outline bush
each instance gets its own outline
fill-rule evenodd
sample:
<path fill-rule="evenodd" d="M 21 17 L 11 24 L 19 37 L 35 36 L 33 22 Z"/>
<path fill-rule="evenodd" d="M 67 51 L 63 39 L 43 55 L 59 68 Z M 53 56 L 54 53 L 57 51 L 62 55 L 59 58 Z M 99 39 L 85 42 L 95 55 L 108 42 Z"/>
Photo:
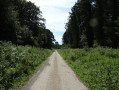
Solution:
<path fill-rule="evenodd" d="M 36 68 L 39 67 L 40 63 L 41 65 L 51 53 L 52 52 L 51 50 L 43 49 L 27 46 L 17 46 L 13 45 L 9 42 L 6 43 L 0 42 L 0 58 L 1 56 L 0 61 L 0 89 L 7 90 L 15 86 L 14 84 L 17 82 L 22 82 L 22 78 L 25 77 L 23 78 L 28 78 L 29 75 L 33 73 Z"/>

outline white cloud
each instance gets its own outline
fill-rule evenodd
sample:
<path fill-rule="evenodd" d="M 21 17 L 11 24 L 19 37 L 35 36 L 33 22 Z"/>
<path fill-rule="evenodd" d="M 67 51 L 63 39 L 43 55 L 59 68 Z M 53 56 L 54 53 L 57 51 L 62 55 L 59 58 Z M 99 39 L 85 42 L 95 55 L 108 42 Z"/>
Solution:
<path fill-rule="evenodd" d="M 60 32 L 58 31 L 62 32 L 65 32 L 65 28 L 63 27 L 65 27 L 65 23 L 67 23 L 67 21 L 69 14 L 68 12 L 70 12 L 71 7 L 74 5 L 77 0 L 27 0 L 32 2 L 36 4 L 34 5 L 40 6 L 40 10 L 42 11 L 43 15 L 43 16 L 46 20 L 46 27 L 54 33 L 55 36 L 55 32 Z M 56 35 L 55 37 L 57 41 L 61 44 L 62 38 L 61 40 L 62 36 L 63 35 L 58 36 Z"/>
<path fill-rule="evenodd" d="M 77 1 L 78 0 L 27 0 L 33 2 L 38 6 L 46 6 L 59 7 L 69 8 L 73 6 L 71 5 L 75 4 L 73 3 Z"/>

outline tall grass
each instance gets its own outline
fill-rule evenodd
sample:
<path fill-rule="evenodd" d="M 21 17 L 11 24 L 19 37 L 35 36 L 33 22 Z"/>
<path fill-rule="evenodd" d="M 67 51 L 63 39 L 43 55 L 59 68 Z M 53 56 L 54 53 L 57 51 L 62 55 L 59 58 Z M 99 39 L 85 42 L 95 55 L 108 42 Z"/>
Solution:
<path fill-rule="evenodd" d="M 87 85 L 91 90 L 119 90 L 119 49 L 104 48 L 100 48 L 101 47 L 97 48 L 81 49 L 66 49 L 58 50 L 59 52 L 63 57 L 66 61 L 79 76 Z"/>
<path fill-rule="evenodd" d="M 10 43 L 9 42 L 7 43 L 0 42 L 0 89 L 5 90 L 16 88 L 21 85 L 24 84 L 25 81 L 28 80 L 29 76 L 30 75 L 34 73 L 37 68 L 41 65 L 52 52 L 51 50 L 43 49 L 27 46 L 17 46 L 13 45 Z"/>

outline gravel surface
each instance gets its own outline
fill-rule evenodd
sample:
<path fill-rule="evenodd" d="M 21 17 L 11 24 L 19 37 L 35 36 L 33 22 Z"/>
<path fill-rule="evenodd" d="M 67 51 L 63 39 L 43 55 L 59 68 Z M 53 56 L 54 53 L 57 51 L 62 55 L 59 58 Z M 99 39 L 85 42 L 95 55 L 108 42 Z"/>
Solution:
<path fill-rule="evenodd" d="M 38 72 L 34 74 L 31 78 L 21 89 L 22 90 L 89 90 L 82 82 L 75 74 L 73 70 L 72 72 L 72 70 L 66 63 L 58 53 L 59 52 L 55 51 L 44 64 L 38 71 Z"/>

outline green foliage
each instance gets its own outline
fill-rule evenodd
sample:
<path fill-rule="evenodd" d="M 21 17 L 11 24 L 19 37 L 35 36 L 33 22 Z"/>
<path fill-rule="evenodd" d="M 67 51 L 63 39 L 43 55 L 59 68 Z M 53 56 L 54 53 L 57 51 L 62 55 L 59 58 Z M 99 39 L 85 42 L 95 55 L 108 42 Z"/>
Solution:
<path fill-rule="evenodd" d="M 0 1 L 0 13 L 0 40 L 3 41 L 10 41 L 15 44 L 20 45 L 30 45 L 45 48 L 51 48 L 53 43 L 54 37 L 54 36 L 51 31 L 47 30 L 45 26 L 45 20 L 42 16 L 42 11 L 41 13 L 40 8 L 33 3 L 25 0 L 4 0 Z"/>
<path fill-rule="evenodd" d="M 7 90 L 14 87 L 15 89 L 18 85 L 19 86 L 22 84 L 28 79 L 29 75 L 33 73 L 47 58 L 51 53 L 52 52 L 51 50 L 43 49 L 27 46 L 18 46 L 12 45 L 12 44 L 8 42 L 6 43 L 0 42 L 0 89 Z"/>
<path fill-rule="evenodd" d="M 118 90 L 119 88 L 119 51 L 118 49 L 104 48 L 99 47 L 97 48 L 89 48 L 85 50 L 86 49 L 66 49 L 58 50 L 58 51 L 63 57 L 66 61 L 79 76 L 86 84 L 91 90 Z"/>
<path fill-rule="evenodd" d="M 119 7 L 118 0 L 78 0 L 72 8 L 71 11 L 68 21 L 68 23 L 66 25 L 66 31 L 63 36 L 63 43 L 66 44 L 70 44 L 72 48 L 81 48 L 86 45 L 87 43 L 88 47 L 93 47 L 93 45 L 98 44 L 95 46 L 106 46 L 115 48 L 119 47 L 119 42 L 118 44 L 119 38 L 119 26 L 118 24 L 119 10 L 118 11 Z M 92 41 L 96 41 L 96 43 L 94 42 Z"/>
<path fill-rule="evenodd" d="M 84 34 L 81 35 L 81 40 L 80 40 L 82 48 L 83 47 L 89 46 L 88 45 L 87 38 L 88 37 Z"/>
<path fill-rule="evenodd" d="M 16 34 L 21 28 L 21 27 L 18 21 L 17 16 L 17 12 L 13 11 L 13 6 L 10 0 L 6 0 L 4 1 L 0 1 L 0 13 L 1 11 L 0 16 L 0 40 L 4 40 L 8 41 L 11 40 L 12 42 L 16 41 Z"/>

